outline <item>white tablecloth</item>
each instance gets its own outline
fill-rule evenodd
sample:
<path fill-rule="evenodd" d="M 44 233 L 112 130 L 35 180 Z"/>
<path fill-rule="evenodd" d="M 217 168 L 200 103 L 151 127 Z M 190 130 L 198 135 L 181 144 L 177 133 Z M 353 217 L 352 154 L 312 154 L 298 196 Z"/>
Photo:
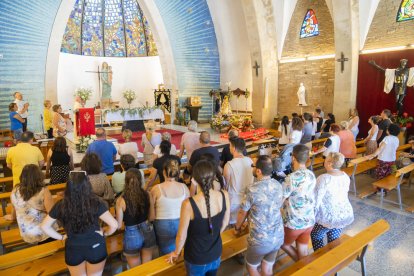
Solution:
<path fill-rule="evenodd" d="M 105 115 L 104 116 L 104 121 L 108 123 L 110 123 L 114 121 L 121 121 L 142 120 L 151 120 L 160 119 L 164 122 L 164 114 L 162 110 L 161 109 L 157 109 L 153 111 L 145 111 L 141 117 L 139 114 L 132 115 L 128 114 L 128 111 L 126 111 L 124 116 L 121 115 L 121 111 L 113 112 L 108 111 L 108 112 L 103 111 Z"/>

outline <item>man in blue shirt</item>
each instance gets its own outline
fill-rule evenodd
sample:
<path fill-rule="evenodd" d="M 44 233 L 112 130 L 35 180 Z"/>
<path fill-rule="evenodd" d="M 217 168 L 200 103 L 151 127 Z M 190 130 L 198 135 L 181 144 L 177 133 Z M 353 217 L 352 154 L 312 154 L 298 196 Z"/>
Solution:
<path fill-rule="evenodd" d="M 106 134 L 105 129 L 99 127 L 96 131 L 97 140 L 92 143 L 88 146 L 87 153 L 91 153 L 92 152 L 98 155 L 102 163 L 102 172 L 108 175 L 112 175 L 114 172 L 114 162 L 116 158 L 117 151 L 115 147 L 112 142 L 108 142 L 106 139 Z"/>

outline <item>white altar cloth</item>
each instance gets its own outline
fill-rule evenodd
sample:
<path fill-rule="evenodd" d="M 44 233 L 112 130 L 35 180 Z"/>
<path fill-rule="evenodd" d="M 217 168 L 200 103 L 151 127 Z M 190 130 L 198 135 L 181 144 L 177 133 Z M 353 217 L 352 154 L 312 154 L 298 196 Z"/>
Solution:
<path fill-rule="evenodd" d="M 142 120 L 151 120 L 160 119 L 164 122 L 164 114 L 162 110 L 160 109 L 155 109 L 157 110 L 149 111 L 144 111 L 142 117 L 138 114 L 132 115 L 128 114 L 128 111 L 126 111 L 124 116 L 121 115 L 121 111 L 112 112 L 103 110 L 104 117 L 104 121 L 108 123 L 110 123 L 114 121 L 121 121 Z"/>

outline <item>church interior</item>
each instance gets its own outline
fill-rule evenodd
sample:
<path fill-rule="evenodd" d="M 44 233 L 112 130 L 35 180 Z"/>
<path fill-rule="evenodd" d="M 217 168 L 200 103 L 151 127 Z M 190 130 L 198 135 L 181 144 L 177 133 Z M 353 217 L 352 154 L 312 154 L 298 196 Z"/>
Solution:
<path fill-rule="evenodd" d="M 0 275 L 374 275 L 412 275 L 414 248 L 414 114 L 414 0 L 41 0 L 0 0 Z M 211 167 L 212 180 L 208 186 L 204 170 Z M 350 220 L 345 224 L 325 223 L 343 221 L 348 209 Z M 323 231 L 322 244 L 320 249 L 315 237 Z M 167 249 L 164 235 L 173 235 Z M 105 257 L 97 256 L 100 246 Z M 133 165 L 126 165 L 131 154 Z M 302 226 L 291 226 L 298 220 Z"/>

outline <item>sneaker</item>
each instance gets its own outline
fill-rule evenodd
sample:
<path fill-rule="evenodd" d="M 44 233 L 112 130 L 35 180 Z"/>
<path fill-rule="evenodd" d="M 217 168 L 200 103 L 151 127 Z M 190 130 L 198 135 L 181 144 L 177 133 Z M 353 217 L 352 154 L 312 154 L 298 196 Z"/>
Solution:
<path fill-rule="evenodd" d="M 245 263 L 245 258 L 243 253 L 239 253 L 241 254 L 238 254 L 234 257 L 238 264 L 239 263 L 240 265 L 244 265 Z"/>

